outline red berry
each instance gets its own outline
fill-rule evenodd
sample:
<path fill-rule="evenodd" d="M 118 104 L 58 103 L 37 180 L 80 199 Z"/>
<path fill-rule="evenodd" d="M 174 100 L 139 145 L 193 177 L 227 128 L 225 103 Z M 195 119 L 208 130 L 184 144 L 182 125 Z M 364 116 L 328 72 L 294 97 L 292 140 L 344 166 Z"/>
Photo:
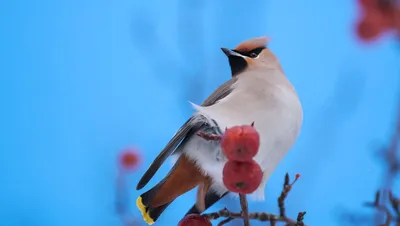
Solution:
<path fill-rule="evenodd" d="M 398 25 L 399 25 L 400 20 L 400 9 L 394 8 L 389 8 L 381 12 L 382 17 L 383 25 L 386 29 L 393 29 L 400 28 Z"/>
<path fill-rule="evenodd" d="M 253 157 L 257 154 L 259 148 L 260 142 L 260 138 L 258 133 L 254 127 L 249 125 L 245 125 L 241 126 L 237 126 L 227 129 L 224 134 L 222 138 L 221 145 L 223 151 L 229 160 L 242 161 L 251 161 Z"/>
<path fill-rule="evenodd" d="M 367 14 L 365 18 L 364 18 L 358 23 L 357 28 L 357 34 L 358 32 L 359 37 L 366 41 L 369 41 L 375 39 L 383 32 L 384 28 L 384 19 L 382 16 L 382 14 L 375 11 L 369 11 L 371 12 Z"/>
<path fill-rule="evenodd" d="M 376 5 L 376 0 L 358 0 L 359 3 L 361 7 L 365 9 L 366 10 L 368 10 L 374 8 Z"/>
<path fill-rule="evenodd" d="M 140 161 L 140 158 L 137 150 L 133 149 L 127 149 L 121 153 L 119 160 L 120 163 L 119 163 L 122 169 L 130 171 L 135 170 L 138 165 Z"/>
<path fill-rule="evenodd" d="M 225 165 L 223 169 L 223 181 L 228 190 L 232 192 L 244 194 L 249 194 L 254 192 L 259 186 L 262 180 L 263 173 L 259 165 L 253 160 L 249 162 L 228 161 Z"/>
<path fill-rule="evenodd" d="M 178 223 L 178 226 L 212 226 L 211 222 L 207 218 L 202 216 L 198 214 L 190 214 L 186 216 Z"/>

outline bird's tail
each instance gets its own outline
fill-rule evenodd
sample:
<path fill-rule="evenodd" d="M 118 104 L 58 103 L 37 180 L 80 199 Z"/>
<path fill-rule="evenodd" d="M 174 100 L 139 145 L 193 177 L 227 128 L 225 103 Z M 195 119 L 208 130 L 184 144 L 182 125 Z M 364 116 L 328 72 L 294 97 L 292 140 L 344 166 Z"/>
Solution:
<path fill-rule="evenodd" d="M 167 176 L 159 183 L 154 187 L 137 198 L 136 203 L 138 208 L 141 212 L 145 222 L 150 225 L 154 223 L 168 206 L 179 196 L 191 190 L 207 179 L 200 171 L 196 165 L 183 154 L 182 154 Z"/>
<path fill-rule="evenodd" d="M 209 190 L 206 194 L 204 198 L 204 205 L 205 203 L 204 209 L 199 209 L 197 205 L 195 203 L 192 207 L 185 215 L 185 216 L 191 214 L 200 214 L 202 213 L 217 202 L 229 193 L 230 192 L 225 192 L 224 194 L 220 195 L 215 192 L 216 191 Z"/>
<path fill-rule="evenodd" d="M 137 206 L 141 212 L 144 220 L 147 224 L 152 225 L 159 217 L 163 212 L 171 203 L 171 202 L 165 204 L 157 207 L 151 207 L 144 205 L 141 196 L 139 196 L 136 201 Z"/>

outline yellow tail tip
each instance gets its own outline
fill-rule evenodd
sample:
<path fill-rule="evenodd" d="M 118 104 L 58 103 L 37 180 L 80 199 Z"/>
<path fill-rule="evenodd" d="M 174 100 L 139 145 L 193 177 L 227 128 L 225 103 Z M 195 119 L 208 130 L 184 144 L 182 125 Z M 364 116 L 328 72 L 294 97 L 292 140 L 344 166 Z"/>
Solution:
<path fill-rule="evenodd" d="M 149 213 L 146 210 L 146 206 L 143 204 L 142 199 L 142 198 L 143 197 L 139 196 L 136 201 L 136 204 L 142 215 L 144 221 L 149 225 L 150 225 L 154 224 L 154 220 L 150 217 Z"/>

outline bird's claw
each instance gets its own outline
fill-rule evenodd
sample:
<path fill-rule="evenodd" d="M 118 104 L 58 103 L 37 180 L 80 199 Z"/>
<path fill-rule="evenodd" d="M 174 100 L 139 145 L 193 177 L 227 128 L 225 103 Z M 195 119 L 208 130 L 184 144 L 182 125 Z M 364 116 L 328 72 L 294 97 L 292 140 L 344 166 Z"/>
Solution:
<path fill-rule="evenodd" d="M 221 136 L 219 135 L 214 134 L 210 133 L 207 133 L 203 131 L 199 131 L 198 130 L 197 135 L 208 141 L 219 141 L 221 140 Z"/>

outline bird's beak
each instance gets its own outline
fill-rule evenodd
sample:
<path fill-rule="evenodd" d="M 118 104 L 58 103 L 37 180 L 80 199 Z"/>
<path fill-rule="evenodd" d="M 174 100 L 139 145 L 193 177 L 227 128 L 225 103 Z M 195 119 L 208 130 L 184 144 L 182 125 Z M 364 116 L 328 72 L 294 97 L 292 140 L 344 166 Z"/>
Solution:
<path fill-rule="evenodd" d="M 222 47 L 221 49 L 225 54 L 227 57 L 234 56 L 235 56 L 244 57 L 238 53 L 226 48 L 224 48 Z"/>
<path fill-rule="evenodd" d="M 234 76 L 241 72 L 248 66 L 247 57 L 244 56 L 237 52 L 236 51 L 225 48 L 221 48 L 221 49 L 227 57 L 228 58 L 232 73 L 232 76 Z"/>

